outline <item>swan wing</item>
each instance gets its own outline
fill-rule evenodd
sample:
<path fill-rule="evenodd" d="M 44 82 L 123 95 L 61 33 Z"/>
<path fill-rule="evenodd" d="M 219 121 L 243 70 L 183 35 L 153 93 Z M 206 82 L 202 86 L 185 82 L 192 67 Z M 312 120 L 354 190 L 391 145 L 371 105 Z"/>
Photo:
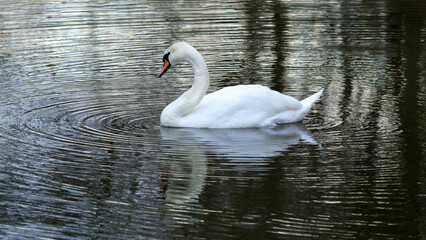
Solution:
<path fill-rule="evenodd" d="M 296 99 L 292 97 L 284 95 L 267 87 L 259 85 L 237 85 L 239 86 L 227 87 L 215 92 L 206 95 L 195 109 L 181 119 L 181 124 L 191 127 L 233 127 L 237 126 L 242 127 L 256 127 L 265 120 L 285 111 L 292 110 L 297 110 L 302 108 L 302 104 Z"/>

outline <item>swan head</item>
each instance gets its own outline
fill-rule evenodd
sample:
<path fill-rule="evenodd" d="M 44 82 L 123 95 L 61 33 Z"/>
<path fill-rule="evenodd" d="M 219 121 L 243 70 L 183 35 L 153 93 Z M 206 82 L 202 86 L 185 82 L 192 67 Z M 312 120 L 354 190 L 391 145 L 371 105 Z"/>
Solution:
<path fill-rule="evenodd" d="M 191 52 L 195 52 L 194 51 L 198 53 L 196 49 L 189 44 L 185 42 L 177 42 L 165 50 L 163 58 L 163 66 L 158 77 L 161 78 L 168 70 L 172 65 L 174 65 L 178 64 L 182 62 L 188 62 L 188 56 L 189 58 Z"/>

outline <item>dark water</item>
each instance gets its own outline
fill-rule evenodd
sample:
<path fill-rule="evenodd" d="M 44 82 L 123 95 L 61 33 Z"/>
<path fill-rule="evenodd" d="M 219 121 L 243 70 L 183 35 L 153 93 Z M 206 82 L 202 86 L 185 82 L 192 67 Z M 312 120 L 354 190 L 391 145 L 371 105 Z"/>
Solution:
<path fill-rule="evenodd" d="M 0 236 L 5 239 L 289 239 L 426 239 L 426 234 L 426 1 L 240 1 L 91 1 L 62 1 L 0 1 Z M 161 67 L 162 52 L 176 40 L 186 40 L 195 46 L 204 56 L 209 67 L 212 83 L 209 91 L 236 84 L 262 84 L 300 99 L 325 87 L 324 95 L 303 122 L 272 129 L 244 129 L 224 130 L 160 128 L 159 121 L 161 110 L 191 85 L 192 73 L 189 67 L 171 69 L 163 79 L 155 78 Z"/>

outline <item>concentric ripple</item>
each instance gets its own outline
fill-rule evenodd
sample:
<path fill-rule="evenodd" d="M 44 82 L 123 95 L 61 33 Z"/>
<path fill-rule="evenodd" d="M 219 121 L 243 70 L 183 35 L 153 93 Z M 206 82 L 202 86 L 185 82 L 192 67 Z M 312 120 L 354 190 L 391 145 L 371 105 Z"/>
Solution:
<path fill-rule="evenodd" d="M 49 100 L 47 104 L 41 105 L 36 108 L 26 111 L 22 115 L 19 122 L 17 123 L 24 137 L 18 140 L 33 144 L 48 147 L 63 147 L 68 148 L 72 146 L 107 149 L 113 147 L 118 150 L 125 151 L 132 151 L 136 148 L 147 147 L 146 129 L 151 129 L 158 124 L 159 109 L 155 106 L 156 102 L 151 106 L 143 106 L 134 99 L 144 96 L 129 94 L 125 94 L 106 98 L 95 98 L 88 96 L 80 96 L 74 99 L 70 99 L 63 101 L 55 101 Z"/>

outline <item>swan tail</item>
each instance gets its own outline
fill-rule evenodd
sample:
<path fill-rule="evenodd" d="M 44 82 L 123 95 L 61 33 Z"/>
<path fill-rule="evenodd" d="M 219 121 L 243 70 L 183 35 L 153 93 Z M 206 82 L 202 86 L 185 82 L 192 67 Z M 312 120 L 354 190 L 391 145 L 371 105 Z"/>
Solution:
<path fill-rule="evenodd" d="M 301 109 L 295 110 L 291 110 L 285 111 L 271 118 L 270 118 L 263 122 L 262 126 L 273 126 L 278 124 L 287 123 L 299 122 L 300 121 L 305 117 L 312 107 L 312 106 L 321 96 L 323 92 L 324 88 L 318 92 L 301 101 L 302 105 Z"/>
<path fill-rule="evenodd" d="M 324 88 L 322 89 L 316 93 L 312 95 L 309 97 L 308 97 L 301 101 L 301 102 L 303 106 L 303 108 L 309 107 L 308 108 L 310 109 L 315 101 L 317 101 L 321 96 L 323 92 Z"/>
<path fill-rule="evenodd" d="M 316 93 L 308 97 L 301 101 L 302 105 L 302 107 L 301 112 L 303 116 L 302 118 L 311 110 L 312 106 L 321 96 L 323 92 L 324 88 L 322 89 Z"/>

